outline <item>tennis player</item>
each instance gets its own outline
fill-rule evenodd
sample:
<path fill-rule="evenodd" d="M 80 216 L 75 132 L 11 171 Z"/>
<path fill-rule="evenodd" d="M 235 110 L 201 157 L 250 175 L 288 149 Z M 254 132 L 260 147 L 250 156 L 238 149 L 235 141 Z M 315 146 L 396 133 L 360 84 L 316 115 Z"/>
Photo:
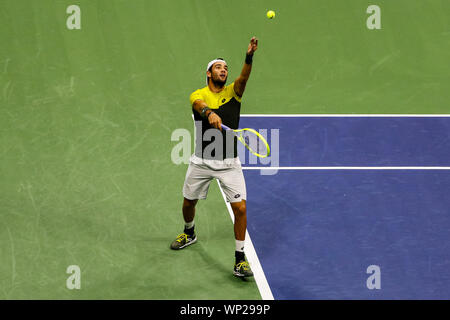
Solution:
<path fill-rule="evenodd" d="M 171 248 L 175 250 L 183 249 L 197 241 L 194 219 L 195 213 L 195 207 L 199 199 L 206 199 L 210 183 L 214 178 L 218 180 L 227 200 L 231 205 L 235 218 L 234 229 L 236 249 L 235 256 L 234 275 L 238 277 L 254 276 L 244 254 L 245 235 L 247 226 L 246 205 L 246 188 L 243 174 L 237 151 L 237 140 L 233 134 L 227 134 L 221 127 L 222 123 L 233 129 L 237 129 L 239 125 L 241 102 L 244 91 L 251 72 L 253 55 L 257 48 L 258 41 L 256 37 L 252 37 L 248 46 L 243 67 L 241 73 L 233 83 L 226 85 L 228 74 L 228 66 L 225 60 L 218 58 L 209 62 L 206 69 L 206 87 L 194 91 L 190 96 L 190 101 L 193 111 L 196 129 L 196 147 L 195 152 L 191 157 L 183 188 L 184 201 L 182 207 L 183 216 L 185 223 L 184 232 L 177 237 L 171 244 Z"/>

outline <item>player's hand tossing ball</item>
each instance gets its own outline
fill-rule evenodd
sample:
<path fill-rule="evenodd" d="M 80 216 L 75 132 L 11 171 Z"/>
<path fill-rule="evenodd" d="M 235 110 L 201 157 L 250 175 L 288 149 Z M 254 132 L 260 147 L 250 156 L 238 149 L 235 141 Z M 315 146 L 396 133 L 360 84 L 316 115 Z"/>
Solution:
<path fill-rule="evenodd" d="M 267 18 L 271 19 L 275 18 L 275 12 L 271 10 L 269 10 L 266 15 L 267 15 Z"/>

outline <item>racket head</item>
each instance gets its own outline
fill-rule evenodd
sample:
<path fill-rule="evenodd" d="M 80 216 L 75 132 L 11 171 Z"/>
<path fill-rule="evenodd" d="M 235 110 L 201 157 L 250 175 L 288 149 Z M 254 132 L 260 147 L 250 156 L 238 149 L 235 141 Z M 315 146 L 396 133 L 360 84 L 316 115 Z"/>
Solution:
<path fill-rule="evenodd" d="M 254 155 L 258 157 L 263 158 L 270 156 L 270 149 L 269 145 L 264 137 L 260 133 L 253 129 L 249 128 L 243 128 L 245 129 L 234 130 L 238 133 L 237 137 L 244 146 Z"/>

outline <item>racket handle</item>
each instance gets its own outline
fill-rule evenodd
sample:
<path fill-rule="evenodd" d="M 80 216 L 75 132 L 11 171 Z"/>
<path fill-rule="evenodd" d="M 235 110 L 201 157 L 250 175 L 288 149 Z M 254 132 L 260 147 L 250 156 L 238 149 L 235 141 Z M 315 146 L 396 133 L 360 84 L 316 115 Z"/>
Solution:
<path fill-rule="evenodd" d="M 229 127 L 223 124 L 221 124 L 222 128 L 226 130 L 231 130 Z"/>

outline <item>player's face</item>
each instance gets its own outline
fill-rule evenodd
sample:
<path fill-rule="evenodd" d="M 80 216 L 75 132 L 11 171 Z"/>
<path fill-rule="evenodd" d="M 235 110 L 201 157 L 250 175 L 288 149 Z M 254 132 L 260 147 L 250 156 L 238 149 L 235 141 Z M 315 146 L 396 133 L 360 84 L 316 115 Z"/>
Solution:
<path fill-rule="evenodd" d="M 221 86 L 225 85 L 225 84 L 227 80 L 228 72 L 228 68 L 226 64 L 221 62 L 216 62 L 211 68 L 211 78 L 214 84 Z"/>

